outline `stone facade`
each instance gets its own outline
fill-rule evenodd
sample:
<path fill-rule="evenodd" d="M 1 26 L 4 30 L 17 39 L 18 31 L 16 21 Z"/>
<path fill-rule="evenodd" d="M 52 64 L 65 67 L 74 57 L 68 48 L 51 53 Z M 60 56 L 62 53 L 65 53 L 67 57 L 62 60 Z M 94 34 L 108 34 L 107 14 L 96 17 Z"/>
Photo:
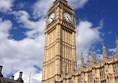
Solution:
<path fill-rule="evenodd" d="M 55 0 L 52 7 L 48 10 L 46 17 L 45 39 L 44 58 L 43 66 L 42 83 L 118 83 L 118 39 L 116 42 L 116 48 L 117 46 L 116 52 L 112 57 L 108 57 L 105 45 L 104 44 L 102 49 L 103 51 L 103 60 L 101 60 L 97 62 L 95 62 L 94 57 L 94 53 L 92 50 L 91 54 L 92 60 L 88 62 L 86 66 L 84 64 L 84 59 L 82 54 L 81 59 L 81 67 L 77 68 L 76 55 L 76 42 L 75 37 L 76 29 L 75 14 L 72 8 L 69 6 L 67 1 L 65 0 Z"/>

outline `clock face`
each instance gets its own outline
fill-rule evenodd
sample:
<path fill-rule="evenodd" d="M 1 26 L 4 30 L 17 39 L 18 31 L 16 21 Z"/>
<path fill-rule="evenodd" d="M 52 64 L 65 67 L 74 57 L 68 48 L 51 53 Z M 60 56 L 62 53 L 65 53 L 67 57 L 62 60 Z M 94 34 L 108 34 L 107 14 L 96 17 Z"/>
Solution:
<path fill-rule="evenodd" d="M 54 13 L 50 14 L 50 15 L 48 19 L 48 23 L 50 24 L 54 19 L 56 15 L 57 14 Z"/>
<path fill-rule="evenodd" d="M 66 13 L 64 13 L 64 18 L 67 22 L 71 22 L 72 19 L 71 18 L 70 14 Z"/>

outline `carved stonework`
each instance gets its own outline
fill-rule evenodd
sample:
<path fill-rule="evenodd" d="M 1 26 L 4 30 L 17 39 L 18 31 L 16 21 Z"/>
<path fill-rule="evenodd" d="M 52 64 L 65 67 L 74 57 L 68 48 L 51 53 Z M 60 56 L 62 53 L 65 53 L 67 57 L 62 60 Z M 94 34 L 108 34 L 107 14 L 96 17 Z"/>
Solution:
<path fill-rule="evenodd" d="M 85 66 L 84 63 L 84 58 L 82 54 L 81 59 L 81 65 L 78 69 L 77 67 L 76 60 L 76 42 L 75 38 L 76 28 L 75 15 L 73 9 L 69 6 L 67 1 L 65 0 L 55 0 L 52 7 L 49 9 L 46 15 L 46 19 L 45 38 L 44 59 L 43 67 L 42 82 L 43 83 L 117 83 L 118 81 L 118 54 L 116 50 L 116 53 L 112 55 L 114 56 L 108 57 L 107 55 L 107 51 L 105 46 L 103 44 L 103 49 L 102 47 L 103 53 L 103 59 L 100 60 L 96 62 L 95 59 L 95 54 L 92 50 L 91 55 L 92 60 L 88 60 L 87 64 Z M 116 43 L 117 48 L 118 50 L 118 39 Z"/>

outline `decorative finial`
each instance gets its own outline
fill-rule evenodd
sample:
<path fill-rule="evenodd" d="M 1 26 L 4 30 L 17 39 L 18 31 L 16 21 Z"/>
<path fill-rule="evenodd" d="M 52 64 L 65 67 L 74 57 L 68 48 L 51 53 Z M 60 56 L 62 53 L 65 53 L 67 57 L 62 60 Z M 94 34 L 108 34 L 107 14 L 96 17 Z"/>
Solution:
<path fill-rule="evenodd" d="M 94 55 L 95 57 L 94 51 L 91 51 L 92 62 L 94 62 Z"/>
<path fill-rule="evenodd" d="M 104 42 L 102 44 L 102 48 L 106 48 Z"/>
<path fill-rule="evenodd" d="M 83 53 L 81 53 L 81 58 L 83 58 Z"/>
<path fill-rule="evenodd" d="M 118 54 L 118 39 L 116 34 L 115 33 L 116 39 L 116 54 Z"/>
<path fill-rule="evenodd" d="M 83 53 L 81 53 L 81 63 L 82 67 L 84 64 L 84 60 Z"/>
<path fill-rule="evenodd" d="M 116 43 L 118 43 L 118 39 L 117 35 L 115 35 L 116 37 Z"/>
<path fill-rule="evenodd" d="M 108 58 L 106 48 L 104 44 L 105 43 L 101 44 L 104 46 L 102 46 L 103 54 L 104 59 Z"/>

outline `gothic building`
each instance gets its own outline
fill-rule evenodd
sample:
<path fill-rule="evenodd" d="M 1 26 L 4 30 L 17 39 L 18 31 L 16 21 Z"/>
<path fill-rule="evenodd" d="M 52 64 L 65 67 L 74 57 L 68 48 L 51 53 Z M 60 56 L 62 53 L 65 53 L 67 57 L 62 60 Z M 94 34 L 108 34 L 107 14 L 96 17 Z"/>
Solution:
<path fill-rule="evenodd" d="M 23 79 L 22 78 L 22 72 L 19 73 L 19 78 L 16 80 L 14 80 L 14 76 L 13 75 L 11 79 L 3 77 L 2 70 L 2 66 L 0 66 L 0 83 L 24 83 Z"/>
<path fill-rule="evenodd" d="M 48 10 L 46 17 L 45 39 L 44 55 L 43 70 L 42 79 L 42 83 L 118 83 L 118 39 L 116 39 L 116 45 L 117 47 L 116 52 L 112 57 L 108 57 L 105 45 L 104 44 L 102 49 L 103 51 L 103 60 L 96 62 L 94 58 L 94 52 L 91 52 L 92 61 L 88 61 L 88 62 L 86 66 L 84 64 L 84 58 L 82 54 L 81 59 L 81 67 L 77 68 L 76 53 L 76 41 L 75 39 L 76 29 L 75 14 L 73 9 L 69 6 L 67 1 L 65 0 L 55 0 L 52 7 Z"/>

